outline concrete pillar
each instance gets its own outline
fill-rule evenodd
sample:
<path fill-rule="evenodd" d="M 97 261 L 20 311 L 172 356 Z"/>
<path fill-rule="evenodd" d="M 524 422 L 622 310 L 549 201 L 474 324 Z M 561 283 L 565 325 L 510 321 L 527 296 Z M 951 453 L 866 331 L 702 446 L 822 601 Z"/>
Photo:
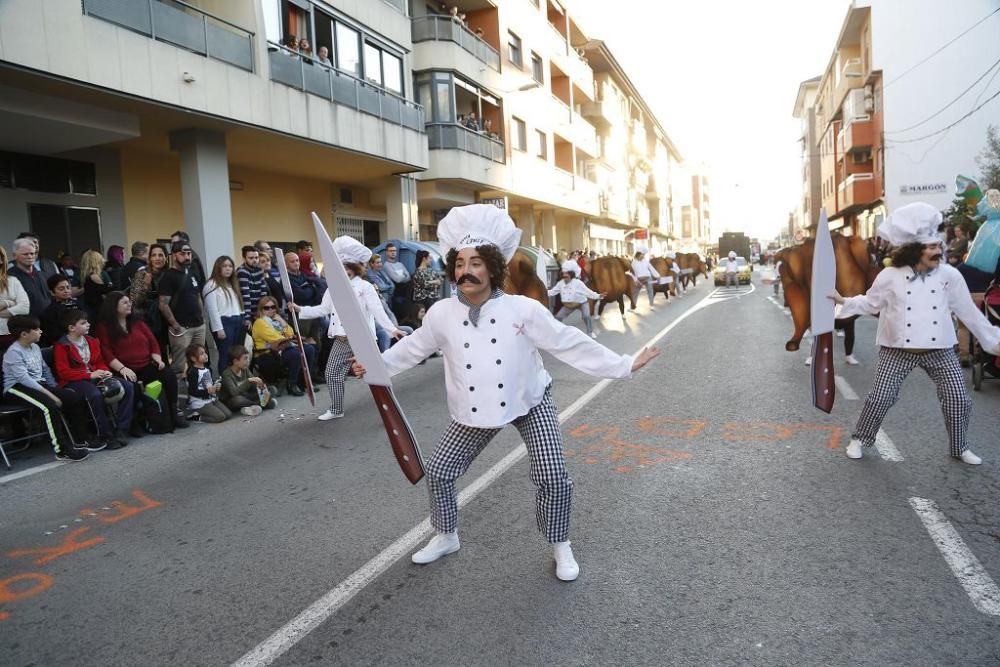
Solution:
<path fill-rule="evenodd" d="M 529 205 L 523 205 L 518 207 L 517 220 L 518 227 L 522 230 L 522 235 L 521 244 L 535 247 L 539 245 L 539 238 L 536 232 L 536 221 L 533 206 Z"/>
<path fill-rule="evenodd" d="M 546 210 L 541 212 L 541 218 L 542 232 L 541 245 L 552 250 L 554 253 L 558 253 L 559 248 L 556 218 L 554 210 Z"/>
<path fill-rule="evenodd" d="M 385 179 L 386 230 L 388 239 L 417 240 L 419 231 L 418 203 L 416 181 L 412 177 L 404 176 L 390 176 Z"/>
<path fill-rule="evenodd" d="M 229 183 L 227 152 L 224 133 L 195 128 L 170 132 L 170 148 L 179 154 L 185 227 L 193 247 L 202 257 L 207 272 L 216 258 L 223 255 L 234 256 L 234 238 Z"/>

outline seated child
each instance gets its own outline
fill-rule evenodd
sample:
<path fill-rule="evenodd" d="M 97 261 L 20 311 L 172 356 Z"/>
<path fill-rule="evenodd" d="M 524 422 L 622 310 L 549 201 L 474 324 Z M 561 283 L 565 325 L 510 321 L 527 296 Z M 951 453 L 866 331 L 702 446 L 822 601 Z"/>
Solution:
<path fill-rule="evenodd" d="M 62 415 L 68 415 L 73 424 L 73 428 L 80 437 L 86 432 L 88 415 L 82 397 L 69 389 L 59 387 L 50 369 L 44 362 L 37 342 L 42 334 L 39 319 L 26 315 L 16 315 L 9 318 L 9 332 L 17 338 L 3 355 L 3 390 L 8 399 L 31 406 L 42 412 L 57 460 L 78 461 L 87 458 L 89 452 L 104 449 L 101 445 L 91 446 L 81 440 L 79 446 L 75 444 L 71 433 L 67 431 Z"/>
<path fill-rule="evenodd" d="M 261 404 L 264 396 L 268 397 L 263 409 L 272 409 L 278 404 L 269 394 L 265 382 L 260 378 L 253 375 L 249 369 L 250 363 L 250 356 L 248 350 L 242 345 L 233 345 L 229 351 L 231 365 L 222 372 L 222 402 L 234 412 L 238 410 L 244 415 L 253 416 L 261 415 L 262 409 Z"/>
<path fill-rule="evenodd" d="M 208 423 L 220 423 L 232 416 L 231 411 L 219 400 L 217 395 L 221 388 L 221 382 L 214 381 L 210 370 L 207 366 L 209 359 L 205 346 L 198 344 L 192 344 L 186 350 L 186 356 L 188 363 L 186 377 L 188 388 L 188 408 L 192 413 L 200 416 L 201 421 Z"/>
<path fill-rule="evenodd" d="M 54 347 L 55 376 L 60 386 L 74 391 L 88 403 L 97 427 L 97 441 L 110 449 L 124 447 L 127 443 L 123 434 L 129 431 L 132 423 L 135 396 L 133 383 L 123 378 L 115 378 L 102 354 L 100 342 L 95 338 L 89 336 L 90 324 L 86 313 L 78 309 L 69 309 L 63 315 L 65 335 L 61 337 Z M 122 393 L 117 401 L 115 413 L 116 424 L 112 425 L 106 410 L 105 391 L 116 382 L 121 385 Z"/>

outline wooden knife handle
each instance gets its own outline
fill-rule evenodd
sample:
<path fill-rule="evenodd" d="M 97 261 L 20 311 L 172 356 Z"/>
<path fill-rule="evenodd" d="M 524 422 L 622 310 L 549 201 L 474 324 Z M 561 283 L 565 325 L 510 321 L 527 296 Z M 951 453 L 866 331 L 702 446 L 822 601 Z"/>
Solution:
<path fill-rule="evenodd" d="M 813 344 L 811 369 L 813 374 L 812 380 L 813 402 L 815 407 L 827 413 L 832 411 L 835 395 L 835 384 L 833 362 L 833 331 L 814 336 Z"/>
<path fill-rule="evenodd" d="M 424 472 L 422 457 L 418 445 L 410 427 L 397 402 L 394 395 L 389 387 L 377 385 L 369 385 L 397 461 L 402 471 L 411 484 L 415 484 L 423 478 Z"/>

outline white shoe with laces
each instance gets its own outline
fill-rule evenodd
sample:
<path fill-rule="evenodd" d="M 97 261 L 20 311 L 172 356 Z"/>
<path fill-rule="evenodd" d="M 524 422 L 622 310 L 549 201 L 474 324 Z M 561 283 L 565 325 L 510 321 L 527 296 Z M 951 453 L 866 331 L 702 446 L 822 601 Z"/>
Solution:
<path fill-rule="evenodd" d="M 322 414 L 318 416 L 318 420 L 323 421 L 327 421 L 341 418 L 345 415 L 342 413 L 334 413 L 330 408 Z"/>
<path fill-rule="evenodd" d="M 863 456 L 863 447 L 860 441 L 852 439 L 846 449 L 846 454 L 848 458 L 855 459 L 861 459 Z"/>
<path fill-rule="evenodd" d="M 427 564 L 435 561 L 444 556 L 455 552 L 460 549 L 460 543 L 456 532 L 450 533 L 438 533 L 433 537 L 430 540 L 424 548 L 414 553 L 411 557 L 412 562 L 418 564 Z"/>
<path fill-rule="evenodd" d="M 811 366 L 812 360 L 811 356 L 809 356 L 804 360 L 804 364 L 808 366 Z"/>
<path fill-rule="evenodd" d="M 591 332 L 590 335 L 591 338 L 596 339 L 598 335 L 597 334 L 596 332 Z"/>
<path fill-rule="evenodd" d="M 849 365 L 859 365 L 860 362 L 852 355 L 846 355 L 845 360 L 845 362 Z"/>
<path fill-rule="evenodd" d="M 254 417 L 259 416 L 262 412 L 261 406 L 257 405 L 242 407 L 240 411 L 242 415 Z"/>
<path fill-rule="evenodd" d="M 573 555 L 570 540 L 553 544 L 556 564 L 556 577 L 562 581 L 572 581 L 576 580 L 579 574 L 579 566 Z"/>
<path fill-rule="evenodd" d="M 979 456 L 975 455 L 972 451 L 967 449 L 959 456 L 960 460 L 967 464 L 972 465 L 978 465 L 982 464 L 982 460 Z"/>

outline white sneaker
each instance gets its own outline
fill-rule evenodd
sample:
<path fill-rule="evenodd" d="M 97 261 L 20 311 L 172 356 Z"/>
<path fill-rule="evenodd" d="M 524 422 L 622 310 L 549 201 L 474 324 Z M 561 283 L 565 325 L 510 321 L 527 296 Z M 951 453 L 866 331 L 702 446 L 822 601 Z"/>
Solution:
<path fill-rule="evenodd" d="M 860 362 L 852 355 L 847 355 L 845 358 L 845 362 L 849 365 L 859 365 Z"/>
<path fill-rule="evenodd" d="M 427 564 L 435 561 L 444 556 L 459 551 L 460 544 L 457 533 L 438 533 L 433 537 L 430 540 L 424 548 L 414 553 L 411 557 L 412 563 L 423 564 Z"/>
<path fill-rule="evenodd" d="M 961 454 L 959 458 L 965 463 L 971 465 L 979 465 L 982 463 L 982 459 L 971 451 L 967 449 Z"/>
<path fill-rule="evenodd" d="M 579 566 L 574 557 L 570 545 L 571 541 L 565 541 L 554 544 L 554 556 L 556 563 L 556 577 L 562 581 L 574 581 L 579 576 Z"/>
<path fill-rule="evenodd" d="M 809 356 L 804 360 L 804 364 L 808 366 L 811 366 L 812 359 L 811 356 Z"/>
<path fill-rule="evenodd" d="M 590 336 L 591 338 L 596 339 L 597 337 L 597 333 L 595 332 L 591 332 Z"/>
<path fill-rule="evenodd" d="M 836 330 L 835 334 L 837 338 L 838 337 L 842 337 L 841 338 L 845 337 L 845 332 L 842 330 Z"/>
<path fill-rule="evenodd" d="M 327 421 L 341 418 L 345 415 L 342 413 L 334 413 L 330 408 L 322 414 L 318 416 L 318 420 L 323 421 Z"/>
<path fill-rule="evenodd" d="M 848 458 L 855 459 L 861 459 L 863 456 L 863 447 L 860 441 L 852 439 L 846 449 L 846 454 Z"/>
<path fill-rule="evenodd" d="M 241 414 L 248 416 L 254 417 L 258 416 L 263 412 L 262 408 L 258 405 L 254 405 L 245 407 L 240 410 Z"/>

